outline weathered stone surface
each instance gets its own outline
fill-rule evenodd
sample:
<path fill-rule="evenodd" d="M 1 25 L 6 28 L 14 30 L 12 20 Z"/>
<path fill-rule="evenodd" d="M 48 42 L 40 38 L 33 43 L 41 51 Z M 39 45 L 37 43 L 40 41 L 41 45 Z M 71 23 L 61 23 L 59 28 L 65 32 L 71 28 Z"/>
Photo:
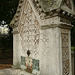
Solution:
<path fill-rule="evenodd" d="M 63 68 L 62 66 L 63 71 L 63 75 L 69 75 L 70 73 L 70 68 L 69 55 L 69 31 L 64 29 L 63 29 L 61 33 L 62 45 L 62 64 Z M 66 31 L 67 31 L 67 32 L 66 33 Z"/>
<path fill-rule="evenodd" d="M 38 0 L 40 4 L 45 12 L 49 12 L 55 9 L 58 9 L 60 7 L 61 3 L 62 0 Z"/>
<path fill-rule="evenodd" d="M 71 75 L 71 60 L 70 51 L 71 47 L 70 42 L 70 30 L 72 27 L 71 23 L 69 21 L 71 20 L 67 18 L 66 17 L 65 15 L 67 11 L 65 10 L 63 11 L 62 9 L 61 15 L 60 15 L 51 16 L 50 14 L 46 13 L 44 13 L 49 11 L 51 14 L 51 10 L 52 12 L 52 14 L 57 11 L 61 11 L 61 9 L 54 11 L 52 11 L 53 10 L 59 8 L 62 0 L 31 0 L 24 0 L 23 3 L 22 7 L 21 7 L 19 15 L 20 15 L 17 23 L 14 24 L 17 24 L 17 27 L 13 28 L 13 50 L 14 54 L 13 59 L 13 64 L 14 68 L 20 68 L 27 71 L 32 73 L 33 70 L 34 70 L 34 73 L 32 75 L 35 73 L 35 74 L 40 75 Z M 39 62 L 39 64 L 34 65 L 35 69 L 32 70 L 33 66 L 32 64 L 34 63 L 35 64 L 32 59 L 40 61 Z M 42 12 L 39 15 L 37 11 L 40 8 L 43 8 L 44 12 Z M 67 47 L 67 45 L 64 44 L 68 42 L 68 48 L 64 49 L 63 46 L 66 47 Z M 27 53 L 28 49 L 30 51 L 30 55 L 28 57 Z M 39 66 L 39 72 L 36 72 L 36 70 Z M 63 34 L 64 32 L 68 34 L 67 36 Z M 64 58 L 64 52 L 66 53 L 66 55 Z M 34 3 L 38 4 L 37 5 L 36 4 L 34 8 Z M 67 3 L 65 3 L 68 9 Z M 63 61 L 67 59 L 67 61 L 63 62 Z M 65 68 L 68 70 L 63 70 Z M 59 5 L 56 4 L 59 2 Z M 56 12 L 58 13 L 60 14 L 60 12 Z M 70 9 L 69 9 L 70 11 L 72 10 Z M 65 52 L 66 49 L 67 52 Z M 64 4 L 63 2 L 62 5 Z M 47 10 L 45 9 L 48 8 Z M 20 58 L 23 57 L 25 58 Z M 73 14 L 72 12 L 71 14 Z M 66 42 L 65 40 L 66 38 Z M 27 75 L 29 75 L 28 73 Z M 41 4 L 41 7 L 40 6 Z M 49 6 L 50 5 L 52 6 Z"/>

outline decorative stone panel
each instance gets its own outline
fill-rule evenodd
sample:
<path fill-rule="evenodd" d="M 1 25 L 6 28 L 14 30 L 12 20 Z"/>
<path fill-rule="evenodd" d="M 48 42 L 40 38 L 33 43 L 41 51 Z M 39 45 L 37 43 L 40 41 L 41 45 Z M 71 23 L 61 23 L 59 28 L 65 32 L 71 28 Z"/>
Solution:
<path fill-rule="evenodd" d="M 25 4 L 23 7 L 25 10 L 22 11 L 22 14 L 20 18 L 19 31 L 20 31 L 21 41 L 22 49 L 23 53 L 25 53 L 26 55 L 27 50 L 31 50 L 30 51 L 31 54 L 38 55 L 39 52 L 38 52 L 37 48 L 39 44 L 40 32 L 39 30 L 40 28 L 38 21 L 37 21 L 33 11 L 28 1 L 25 1 L 26 6 Z"/>
<path fill-rule="evenodd" d="M 69 75 L 70 73 L 70 68 L 69 55 L 69 33 L 66 33 L 65 29 L 64 30 L 65 33 L 61 33 L 62 43 L 62 68 L 63 72 L 62 70 L 62 75 Z"/>

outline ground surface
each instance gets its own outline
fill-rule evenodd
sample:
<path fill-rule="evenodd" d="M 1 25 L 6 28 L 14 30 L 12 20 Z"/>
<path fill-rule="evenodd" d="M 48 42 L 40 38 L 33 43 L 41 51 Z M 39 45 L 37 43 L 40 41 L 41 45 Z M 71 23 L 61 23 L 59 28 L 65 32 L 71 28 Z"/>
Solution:
<path fill-rule="evenodd" d="M 0 64 L 0 70 L 10 68 L 13 66 L 9 64 Z"/>
<path fill-rule="evenodd" d="M 4 52 L 6 53 L 0 52 L 0 71 L 2 69 L 11 68 L 13 63 L 13 57 L 12 52 Z"/>
<path fill-rule="evenodd" d="M 0 75 L 34 75 L 29 73 L 28 73 L 23 70 L 19 69 L 9 68 L 10 69 L 6 69 L 0 70 Z"/>

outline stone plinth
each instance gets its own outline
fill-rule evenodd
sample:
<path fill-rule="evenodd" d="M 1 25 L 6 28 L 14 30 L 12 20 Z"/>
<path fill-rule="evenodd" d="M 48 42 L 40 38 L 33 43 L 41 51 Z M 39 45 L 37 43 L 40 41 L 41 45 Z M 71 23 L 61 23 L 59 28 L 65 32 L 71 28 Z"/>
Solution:
<path fill-rule="evenodd" d="M 0 70 L 0 75 L 33 75 L 31 74 L 26 72 L 20 69 L 9 68 L 9 69 Z"/>

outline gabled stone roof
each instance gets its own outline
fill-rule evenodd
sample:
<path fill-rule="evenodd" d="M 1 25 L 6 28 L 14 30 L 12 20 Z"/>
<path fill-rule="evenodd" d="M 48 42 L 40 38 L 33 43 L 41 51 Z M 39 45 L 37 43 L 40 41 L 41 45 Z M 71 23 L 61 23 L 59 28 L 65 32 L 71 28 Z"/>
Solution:
<path fill-rule="evenodd" d="M 65 16 L 63 15 L 70 17 L 68 18 L 73 18 L 75 14 L 74 11 L 74 5 L 72 0 L 65 0 L 67 1 L 63 0 L 31 0 L 30 3 L 31 1 L 33 5 L 38 14 L 39 14 L 40 18 L 41 20 L 42 18 L 41 17 L 43 17 L 43 19 L 49 18 L 53 16 L 58 16 L 56 15 L 60 16 L 62 15 Z M 11 27 L 17 27 L 17 23 L 21 12 L 21 8 L 24 3 L 23 4 L 24 0 L 20 0 L 19 3 L 16 13 L 13 19 L 10 24 Z M 29 1 L 30 0 L 28 0 L 28 1 Z M 23 10 L 23 9 L 22 8 L 22 10 Z"/>

